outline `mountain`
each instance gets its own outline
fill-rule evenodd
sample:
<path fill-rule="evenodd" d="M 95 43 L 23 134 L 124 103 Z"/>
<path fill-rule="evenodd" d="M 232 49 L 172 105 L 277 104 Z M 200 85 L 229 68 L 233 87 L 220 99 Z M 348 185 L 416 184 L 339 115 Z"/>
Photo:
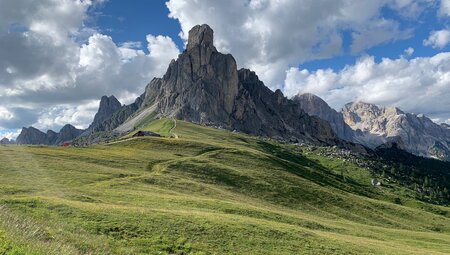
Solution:
<path fill-rule="evenodd" d="M 0 144 L 11 144 L 15 142 L 9 140 L 9 139 L 5 137 L 0 140 Z"/>
<path fill-rule="evenodd" d="M 78 129 L 71 125 L 67 124 L 61 129 L 59 133 L 49 130 L 45 133 L 33 127 L 26 128 L 24 127 L 21 132 L 17 138 L 16 143 L 19 144 L 24 144 L 47 145 L 58 145 L 62 144 L 67 141 L 70 141 L 79 136 L 80 136 L 83 130 Z"/>
<path fill-rule="evenodd" d="M 293 100 L 298 103 L 301 109 L 305 111 L 308 115 L 316 116 L 326 121 L 330 124 L 332 128 L 339 138 L 349 141 L 354 141 L 354 132 L 350 126 L 345 123 L 344 118 L 342 113 L 338 112 L 329 106 L 324 100 L 317 96 L 309 93 L 293 96 Z"/>
<path fill-rule="evenodd" d="M 52 144 L 57 145 L 62 144 L 67 141 L 70 141 L 79 136 L 85 130 L 80 130 L 69 124 L 68 124 L 64 126 L 56 136 L 56 139 L 48 141 L 51 143 L 49 144 Z"/>
<path fill-rule="evenodd" d="M 100 126 L 104 123 L 102 122 L 109 120 L 115 112 L 119 111 L 122 107 L 122 105 L 115 96 L 103 96 L 100 101 L 99 108 L 99 109 L 95 116 L 93 121 L 87 129 L 83 132 L 82 136 L 88 135 L 96 131 L 99 131 L 105 129 Z"/>
<path fill-rule="evenodd" d="M 402 149 L 419 156 L 432 157 L 446 160 L 450 160 L 450 130 L 433 122 L 433 121 L 421 114 L 417 115 L 409 113 L 406 113 L 395 107 L 380 107 L 375 105 L 362 102 L 346 104 L 342 111 L 345 122 L 353 129 L 360 133 L 354 139 L 363 144 L 372 148 L 386 143 L 388 144 L 395 143 Z"/>
<path fill-rule="evenodd" d="M 113 130 L 122 124 L 133 114 L 141 107 L 143 100 L 141 97 L 137 97 L 139 98 L 136 98 L 135 102 L 129 105 L 125 105 L 120 108 L 114 112 L 113 112 L 111 116 L 103 121 L 99 124 L 95 126 L 95 131 L 109 131 Z"/>
<path fill-rule="evenodd" d="M 270 137 L 292 142 L 304 142 L 333 145 L 338 144 L 340 141 L 327 122 L 317 117 L 311 117 L 302 110 L 295 101 L 287 99 L 280 90 L 274 92 L 267 88 L 254 72 L 247 69 L 237 70 L 236 62 L 232 55 L 219 53 L 213 44 L 213 30 L 207 25 L 198 25 L 190 30 L 187 48 L 176 60 L 172 60 L 163 78 L 155 78 L 147 85 L 140 110 L 115 130 L 121 132 L 130 132 L 143 120 L 155 114 L 159 117 L 167 116 L 195 123 L 238 131 L 253 135 Z"/>
<path fill-rule="evenodd" d="M 304 111 L 309 114 L 320 118 L 329 122 L 334 131 L 340 138 L 351 142 L 358 143 L 373 149 L 378 147 L 383 148 L 388 148 L 394 145 L 406 151 L 419 156 L 431 157 L 446 160 L 450 160 L 450 126 L 446 124 L 437 125 L 425 116 L 406 113 L 395 107 L 379 107 L 375 105 L 362 102 L 350 103 L 346 104 L 340 113 L 330 107 L 326 102 L 316 95 L 307 93 L 293 97 L 293 98 Z"/>
<path fill-rule="evenodd" d="M 16 141 L 17 144 L 48 144 L 47 139 L 47 134 L 33 127 L 31 127 L 27 128 L 23 127 L 21 132 L 17 138 Z"/>

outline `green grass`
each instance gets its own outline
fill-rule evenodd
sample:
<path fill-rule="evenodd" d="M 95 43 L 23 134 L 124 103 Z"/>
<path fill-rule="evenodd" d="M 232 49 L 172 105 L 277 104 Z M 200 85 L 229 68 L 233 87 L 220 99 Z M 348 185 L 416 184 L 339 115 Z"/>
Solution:
<path fill-rule="evenodd" d="M 414 199 L 413 193 L 392 182 L 377 188 L 370 185 L 371 172 L 341 160 L 320 156 L 320 150 L 314 151 L 239 134 L 178 121 L 175 129 L 178 139 L 168 137 L 175 122 L 171 119 L 159 119 L 142 128 L 165 136 L 160 138 L 148 137 L 126 139 L 114 143 L 83 148 L 70 148 L 35 146 L 0 146 L 0 254 L 446 254 L 450 253 L 450 208 L 423 203 Z M 402 206 L 393 202 L 400 197 Z"/>
<path fill-rule="evenodd" d="M 168 137 L 172 136 L 171 131 L 174 127 L 175 123 L 176 120 L 172 119 L 165 119 L 167 118 L 152 120 L 155 118 L 155 114 L 153 112 L 152 115 L 146 118 L 145 120 L 141 121 L 141 123 L 148 123 L 146 124 L 138 124 L 136 129 L 128 134 L 122 137 L 121 139 L 128 139 L 130 138 L 139 131 L 141 130 L 146 131 L 151 131 L 159 134 L 164 137 Z"/>

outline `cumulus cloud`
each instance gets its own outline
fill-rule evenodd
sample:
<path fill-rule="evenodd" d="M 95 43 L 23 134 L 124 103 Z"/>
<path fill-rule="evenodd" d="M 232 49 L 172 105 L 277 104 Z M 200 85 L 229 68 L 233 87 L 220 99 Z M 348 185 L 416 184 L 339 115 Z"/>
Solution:
<path fill-rule="evenodd" d="M 186 40 L 190 28 L 197 24 L 207 23 L 215 30 L 215 44 L 220 51 L 232 53 L 236 57 L 239 67 L 248 67 L 256 71 L 269 87 L 273 89 L 282 87 L 285 70 L 290 66 L 296 66 L 306 61 L 332 57 L 342 53 L 343 33 L 349 33 L 352 38 L 351 50 L 354 55 L 378 44 L 409 38 L 412 34 L 412 30 L 402 28 L 398 20 L 382 17 L 382 8 L 390 9 L 404 17 L 410 17 L 418 14 L 429 1 L 425 0 L 412 1 L 408 0 L 402 0 L 388 1 L 384 0 L 356 1 L 339 0 L 329 1 L 305 0 L 300 2 L 293 0 L 274 1 L 266 0 L 256 0 L 244 1 L 238 0 L 218 1 L 171 0 L 167 4 L 170 11 L 170 16 L 180 22 L 182 29 L 180 36 Z"/>
<path fill-rule="evenodd" d="M 373 56 L 364 56 L 353 65 L 346 66 L 343 70 L 336 72 L 330 69 L 322 69 L 312 72 L 304 69 L 290 68 L 286 73 L 286 87 L 285 92 L 290 96 L 300 93 L 314 93 L 325 99 L 332 107 L 339 109 L 346 103 L 359 100 L 376 104 L 397 106 L 407 111 L 417 113 L 423 113 L 436 119 L 446 120 L 450 114 L 450 60 L 450 52 L 444 52 L 431 57 L 408 59 L 401 57 L 397 59 L 384 58 L 378 64 Z"/>
<path fill-rule="evenodd" d="M 21 131 L 21 129 L 18 129 L 14 130 L 8 130 L 0 131 L 0 139 L 5 138 L 9 139 L 11 142 L 11 140 L 15 140 L 20 133 Z"/>
<path fill-rule="evenodd" d="M 142 48 L 142 44 L 137 42 L 127 42 L 117 45 L 112 38 L 85 26 L 88 10 L 99 1 L 81 0 L 44 0 L 40 1 L 19 0 L 15 1 L 0 1 L 0 63 L 0 100 L 4 109 L 0 113 L 0 128 L 15 128 L 33 124 L 42 129 L 52 128 L 57 129 L 68 122 L 84 128 L 94 116 L 96 106 L 87 110 L 77 105 L 95 102 L 104 94 L 114 94 L 125 103 L 129 102 L 131 97 L 136 97 L 153 77 L 162 75 L 171 59 L 176 58 L 179 51 L 170 37 L 148 35 L 146 44 L 148 55 Z"/>
<path fill-rule="evenodd" d="M 0 128 L 17 128 L 33 124 L 42 129 L 57 129 L 69 122 L 80 128 L 87 126 L 95 113 L 100 96 L 114 94 L 124 103 L 131 102 L 151 79 L 164 73 L 170 60 L 177 57 L 179 50 L 170 37 L 158 35 L 146 35 L 145 43 L 129 41 L 118 44 L 111 37 L 85 26 L 90 8 L 103 0 L 16 0 L 0 2 Z M 398 19 L 411 19 L 420 14 L 426 5 L 434 1 L 424 0 L 378 0 L 366 1 L 330 0 L 305 0 L 300 4 L 294 0 L 205 1 L 187 0 L 171 0 L 167 2 L 171 17 L 179 21 L 182 29 L 180 36 L 186 41 L 189 29 L 197 24 L 208 23 L 215 31 L 215 42 L 219 50 L 234 55 L 240 67 L 248 67 L 256 71 L 270 88 L 284 88 L 289 95 L 297 91 L 306 84 L 317 82 L 314 88 L 321 93 L 333 95 L 330 91 L 339 91 L 340 87 L 328 85 L 336 81 L 344 81 L 341 75 L 355 69 L 351 82 L 358 84 L 381 84 L 381 78 L 375 74 L 382 63 L 376 63 L 368 57 L 340 72 L 329 70 L 320 70 L 312 72 L 290 68 L 285 78 L 287 68 L 312 60 L 328 58 L 345 53 L 360 54 L 373 46 L 410 37 L 413 31 Z M 448 0 L 441 0 L 439 15 L 447 15 L 450 4 Z M 433 41 L 430 34 L 429 45 L 440 48 L 444 47 L 439 36 Z M 343 52 L 344 39 L 347 35 L 351 38 L 350 52 Z M 359 91 L 355 85 L 350 94 L 357 97 L 364 92 L 362 87 Z M 420 85 L 428 79 L 437 79 L 434 75 L 438 72 L 433 69 L 433 75 L 424 75 Z M 383 9 L 388 9 L 398 14 L 383 18 Z M 396 61 L 413 66 L 414 60 L 406 60 L 402 57 Z M 344 89 L 348 89 L 348 84 L 336 82 Z M 337 103 L 339 93 L 335 93 L 333 101 Z M 410 56 L 414 51 L 405 51 L 405 56 Z M 374 93 L 369 86 L 366 93 Z M 433 66 L 430 59 L 426 66 Z M 343 94 L 345 101 L 350 97 Z"/>
<path fill-rule="evenodd" d="M 441 3 L 439 13 L 442 16 L 450 16 L 450 0 L 441 0 Z"/>
<path fill-rule="evenodd" d="M 447 46 L 450 42 L 450 30 L 446 29 L 442 29 L 444 30 L 434 31 L 432 31 L 427 39 L 424 40 L 423 43 L 426 46 L 431 46 L 434 48 L 442 49 L 443 48 Z"/>
<path fill-rule="evenodd" d="M 8 129 L 12 129 L 33 124 L 37 121 L 37 116 L 36 112 L 32 109 L 20 107 L 12 107 L 8 108 L 1 106 L 0 109 L 0 127 Z"/>
<path fill-rule="evenodd" d="M 414 48 L 410 47 L 408 47 L 408 48 L 404 50 L 404 54 L 408 57 L 413 55 L 414 51 L 415 51 Z"/>

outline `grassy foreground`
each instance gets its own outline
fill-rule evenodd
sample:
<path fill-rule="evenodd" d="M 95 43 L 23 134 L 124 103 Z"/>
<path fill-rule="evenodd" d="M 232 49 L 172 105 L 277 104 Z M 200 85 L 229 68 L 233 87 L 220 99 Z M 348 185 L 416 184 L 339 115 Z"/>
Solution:
<path fill-rule="evenodd" d="M 343 160 L 320 156 L 320 148 L 316 150 L 296 146 L 280 144 L 226 131 L 213 129 L 179 121 L 173 130 L 173 119 L 162 119 L 153 122 L 144 129 L 162 133 L 165 137 L 129 138 L 119 142 L 82 148 L 70 148 L 35 146 L 0 146 L 0 254 L 450 254 L 450 208 L 418 202 L 409 191 L 394 183 L 387 183 L 377 188 L 370 184 L 371 172 Z M 179 139 L 169 138 L 174 132 Z"/>

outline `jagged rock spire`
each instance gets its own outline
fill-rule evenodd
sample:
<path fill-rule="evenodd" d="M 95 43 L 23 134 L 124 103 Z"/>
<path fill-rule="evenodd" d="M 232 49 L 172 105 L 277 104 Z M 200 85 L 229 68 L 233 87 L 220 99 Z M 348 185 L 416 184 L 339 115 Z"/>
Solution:
<path fill-rule="evenodd" d="M 192 28 L 189 32 L 188 42 L 187 46 L 187 50 L 189 50 L 200 45 L 208 47 L 209 46 L 213 46 L 213 30 L 206 24 L 202 24 L 204 25 L 197 25 Z"/>

